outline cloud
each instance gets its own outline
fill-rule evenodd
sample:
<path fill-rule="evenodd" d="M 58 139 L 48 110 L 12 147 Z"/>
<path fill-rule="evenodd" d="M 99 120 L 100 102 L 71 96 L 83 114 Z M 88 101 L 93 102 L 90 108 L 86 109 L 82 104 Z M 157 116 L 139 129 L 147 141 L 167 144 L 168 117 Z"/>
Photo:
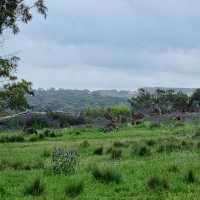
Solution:
<path fill-rule="evenodd" d="M 200 72 L 200 29 L 199 22 L 200 14 L 199 10 L 200 2 L 196 0 L 191 1 L 185 0 L 168 0 L 163 2 L 159 0 L 103 0 L 99 1 L 95 0 L 60 0 L 59 3 L 52 0 L 47 1 L 49 11 L 47 20 L 42 20 L 40 16 L 36 15 L 30 25 L 22 27 L 21 33 L 7 41 L 6 50 L 19 51 L 22 61 L 19 70 L 19 75 L 33 81 L 35 87 L 45 87 L 86 88 L 93 89 L 97 88 L 106 89 L 114 88 L 125 89 L 129 89 L 144 86 L 158 86 L 197 87 L 200 83 L 197 76 Z"/>

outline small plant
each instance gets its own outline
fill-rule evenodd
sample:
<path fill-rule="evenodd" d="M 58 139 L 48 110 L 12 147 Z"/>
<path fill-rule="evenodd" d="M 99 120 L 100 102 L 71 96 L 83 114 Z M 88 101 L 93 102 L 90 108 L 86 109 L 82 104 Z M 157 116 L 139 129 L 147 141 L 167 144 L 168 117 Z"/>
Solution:
<path fill-rule="evenodd" d="M 53 138 L 57 136 L 56 135 L 54 132 L 50 132 L 49 137 Z"/>
<path fill-rule="evenodd" d="M 42 182 L 40 178 L 37 178 L 35 179 L 30 183 L 25 186 L 24 191 L 24 195 L 39 196 L 43 193 L 44 193 L 44 184 Z"/>
<path fill-rule="evenodd" d="M 86 140 L 84 140 L 80 145 L 80 147 L 85 148 L 89 147 L 90 145 L 90 143 Z"/>
<path fill-rule="evenodd" d="M 111 154 L 111 158 L 115 160 L 116 159 L 120 159 L 122 156 L 122 150 L 120 149 L 112 148 Z"/>
<path fill-rule="evenodd" d="M 49 129 L 46 129 L 44 132 L 44 134 L 47 138 L 51 132 Z"/>
<path fill-rule="evenodd" d="M 66 150 L 59 148 L 57 149 L 55 149 L 52 154 L 52 168 L 54 173 L 57 174 L 63 174 L 67 175 L 75 172 L 75 170 L 78 164 L 78 153 L 76 151 L 72 150 Z"/>
<path fill-rule="evenodd" d="M 156 143 L 156 141 L 152 139 L 149 140 L 145 143 L 149 146 L 154 146 Z"/>
<path fill-rule="evenodd" d="M 40 138 L 38 139 L 44 139 L 45 137 L 46 136 L 42 133 L 39 133 L 38 137 Z"/>
<path fill-rule="evenodd" d="M 6 191 L 3 186 L 0 186 L 0 198 L 4 198 L 5 197 L 7 192 Z"/>
<path fill-rule="evenodd" d="M 153 190 L 158 190 L 169 189 L 169 186 L 167 180 L 165 179 L 160 178 L 160 177 L 155 176 L 153 177 L 152 177 L 149 179 L 147 184 L 150 189 Z"/>
<path fill-rule="evenodd" d="M 119 182 L 120 184 L 121 179 L 121 175 L 117 172 L 111 168 L 104 167 L 104 168 L 93 167 L 92 170 L 92 174 L 95 179 L 101 182 L 108 184 L 112 182 L 114 182 L 118 184 Z"/>
<path fill-rule="evenodd" d="M 168 168 L 169 172 L 173 172 L 174 173 L 179 172 L 179 169 L 177 165 L 173 165 Z"/>
<path fill-rule="evenodd" d="M 193 171 L 191 170 L 189 170 L 185 175 L 184 180 L 186 181 L 184 182 L 190 183 L 194 183 L 195 181 L 195 175 Z"/>
<path fill-rule="evenodd" d="M 65 187 L 65 195 L 71 197 L 75 197 L 79 195 L 83 192 L 84 188 L 84 184 L 82 180 L 72 180 L 74 181 L 70 181 Z"/>
<path fill-rule="evenodd" d="M 115 141 L 113 144 L 114 147 L 128 147 L 129 145 L 127 142 Z"/>
<path fill-rule="evenodd" d="M 30 136 L 29 139 L 30 142 L 35 142 L 39 140 L 39 136 L 35 134 L 34 134 Z"/>
<path fill-rule="evenodd" d="M 151 153 L 150 149 L 146 146 L 139 146 L 135 149 L 135 153 L 139 156 L 149 156 Z"/>
<path fill-rule="evenodd" d="M 45 156 L 46 158 L 50 157 L 51 154 L 49 150 L 45 149 L 44 150 L 42 154 L 44 158 Z"/>
<path fill-rule="evenodd" d="M 97 147 L 94 151 L 93 153 L 96 155 L 102 155 L 103 153 L 103 146 L 99 146 L 101 147 Z"/>
<path fill-rule="evenodd" d="M 24 140 L 25 140 L 23 136 L 19 134 L 15 134 L 17 135 L 5 136 L 1 136 L 0 138 L 0 142 L 3 143 L 7 143 L 20 142 L 24 142 Z"/>

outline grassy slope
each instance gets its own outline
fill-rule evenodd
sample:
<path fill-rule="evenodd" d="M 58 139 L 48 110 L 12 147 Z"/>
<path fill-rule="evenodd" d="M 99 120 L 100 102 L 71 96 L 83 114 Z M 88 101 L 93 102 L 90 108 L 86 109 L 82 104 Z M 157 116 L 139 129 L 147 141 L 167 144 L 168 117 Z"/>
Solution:
<path fill-rule="evenodd" d="M 56 147 L 76 148 L 80 154 L 80 165 L 75 175 L 69 176 L 56 176 L 49 173 L 46 169 L 23 170 L 4 169 L 0 170 L 0 195 L 3 187 L 6 192 L 1 198 L 13 200 L 34 199 L 32 196 L 23 196 L 23 189 L 34 177 L 41 176 L 45 186 L 45 193 L 36 199 L 53 199 L 58 200 L 71 198 L 65 196 L 64 191 L 64 186 L 73 178 L 79 177 L 84 180 L 84 190 L 79 196 L 73 199 L 114 199 L 124 199 L 147 200 L 163 199 L 174 200 L 198 199 L 200 192 L 200 152 L 196 147 L 189 150 L 174 151 L 170 153 L 165 152 L 161 153 L 155 152 L 159 145 L 158 140 L 162 138 L 176 138 L 189 141 L 196 143 L 198 139 L 191 139 L 191 126 L 186 126 L 183 131 L 179 130 L 179 134 L 175 134 L 172 130 L 164 128 L 156 128 L 152 129 L 142 128 L 126 128 L 116 133 L 106 134 L 93 131 L 88 131 L 82 132 L 78 135 L 74 134 L 68 134 L 67 130 L 63 130 L 64 134 L 62 137 L 35 142 L 14 143 L 6 144 L 0 144 L 0 161 L 6 161 L 18 163 L 29 164 L 36 166 L 43 162 L 47 168 L 50 164 L 50 158 L 43 155 L 43 151 L 50 151 Z M 89 169 L 94 164 L 100 166 L 109 165 L 121 173 L 123 181 L 119 184 L 112 183 L 107 185 L 94 180 Z M 105 153 L 108 148 L 112 146 L 114 141 L 120 141 L 128 143 L 130 146 L 121 148 L 123 152 L 121 160 L 116 161 L 110 160 L 110 154 L 97 155 L 93 155 L 93 150 L 98 146 L 103 145 Z M 151 147 L 152 154 L 149 156 L 143 156 L 131 155 L 131 147 L 135 145 L 135 142 L 144 144 L 148 139 L 153 139 L 158 142 L 155 146 Z M 169 189 L 165 190 L 152 190 L 148 188 L 147 183 L 151 176 L 160 176 L 168 181 L 169 185 Z M 184 181 L 184 174 L 190 169 L 194 170 L 197 180 L 195 183 L 189 184 Z M 91 145 L 85 148 L 79 145 L 86 139 Z M 180 169 L 176 172 L 170 172 L 169 167 L 175 165 Z"/>

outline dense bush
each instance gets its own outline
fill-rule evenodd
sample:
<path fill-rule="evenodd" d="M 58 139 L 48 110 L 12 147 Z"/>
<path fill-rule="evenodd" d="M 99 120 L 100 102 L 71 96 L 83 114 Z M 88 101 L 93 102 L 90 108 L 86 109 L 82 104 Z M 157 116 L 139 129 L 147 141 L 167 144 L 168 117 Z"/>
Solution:
<path fill-rule="evenodd" d="M 140 146 L 135 147 L 137 148 L 134 147 L 133 146 L 132 151 L 133 156 L 135 154 L 139 156 L 149 156 L 151 153 L 150 149 L 145 145 L 140 145 L 142 146 L 138 145 Z"/>
<path fill-rule="evenodd" d="M 23 136 L 24 135 L 18 134 L 14 134 L 16 135 L 2 136 L 0 138 L 0 142 L 2 143 L 17 142 L 23 142 L 25 140 Z"/>
<path fill-rule="evenodd" d="M 194 183 L 195 181 L 195 175 L 193 171 L 191 170 L 189 170 L 185 175 L 184 180 L 186 181 L 184 182 L 190 183 Z"/>
<path fill-rule="evenodd" d="M 99 146 L 101 147 L 97 147 L 94 151 L 93 153 L 96 155 L 102 155 L 103 153 L 103 146 Z"/>
<path fill-rule="evenodd" d="M 121 175 L 118 172 L 111 168 L 106 167 L 100 168 L 95 166 L 95 167 L 92 168 L 92 174 L 95 179 L 101 182 L 106 183 L 107 183 L 107 184 L 112 182 L 119 183 L 120 183 L 121 179 Z"/>
<path fill-rule="evenodd" d="M 75 179 L 71 181 L 65 186 L 65 195 L 71 197 L 75 197 L 79 195 L 83 192 L 84 188 L 84 184 L 82 180 L 79 180 Z"/>
<path fill-rule="evenodd" d="M 24 189 L 24 195 L 39 196 L 44 192 L 44 185 L 41 180 L 40 178 L 37 178 L 35 179 L 30 183 L 27 184 Z"/>
<path fill-rule="evenodd" d="M 122 156 L 122 150 L 121 149 L 113 148 L 112 147 L 111 154 L 111 158 L 115 160 L 116 159 L 120 159 Z"/>
<path fill-rule="evenodd" d="M 167 180 L 165 179 L 160 178 L 160 177 L 155 176 L 153 177 L 152 177 L 149 179 L 147 184 L 150 189 L 155 190 L 159 190 L 168 189 L 169 187 Z"/>
<path fill-rule="evenodd" d="M 76 151 L 72 150 L 67 150 L 59 148 L 58 148 L 54 150 L 52 154 L 52 168 L 54 173 L 57 174 L 63 174 L 67 175 L 73 173 L 74 173 L 79 161 L 78 157 L 78 153 Z"/>

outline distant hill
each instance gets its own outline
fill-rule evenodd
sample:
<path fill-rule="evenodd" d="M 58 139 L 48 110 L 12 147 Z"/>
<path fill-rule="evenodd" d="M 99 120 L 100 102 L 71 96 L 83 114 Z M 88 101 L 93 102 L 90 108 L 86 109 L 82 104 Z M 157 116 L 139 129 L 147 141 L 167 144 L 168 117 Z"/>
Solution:
<path fill-rule="evenodd" d="M 35 95 L 35 96 L 31 97 L 27 97 L 29 103 L 32 108 L 33 111 L 37 111 L 41 112 L 46 111 L 56 111 L 75 112 L 79 112 L 89 107 L 110 107 L 114 105 L 123 104 L 127 104 L 127 99 L 132 95 L 129 91 L 105 90 L 98 91 L 80 90 L 53 89 L 46 90 L 40 89 L 34 91 Z"/>
<path fill-rule="evenodd" d="M 100 90 L 94 91 L 84 90 L 54 89 L 53 88 L 48 90 L 40 89 L 34 91 L 35 96 L 31 97 L 27 97 L 30 105 L 33 111 L 45 112 L 48 111 L 54 111 L 75 112 L 79 112 L 89 107 L 109 107 L 114 105 L 123 104 L 127 104 L 127 99 L 137 95 L 137 91 L 133 91 L 123 90 L 120 91 L 116 90 Z M 151 93 L 155 93 L 156 89 L 161 89 L 165 90 L 172 89 L 176 91 L 176 92 L 181 91 L 186 94 L 191 95 L 195 88 L 175 88 L 153 87 L 145 87 L 145 89 Z"/>

